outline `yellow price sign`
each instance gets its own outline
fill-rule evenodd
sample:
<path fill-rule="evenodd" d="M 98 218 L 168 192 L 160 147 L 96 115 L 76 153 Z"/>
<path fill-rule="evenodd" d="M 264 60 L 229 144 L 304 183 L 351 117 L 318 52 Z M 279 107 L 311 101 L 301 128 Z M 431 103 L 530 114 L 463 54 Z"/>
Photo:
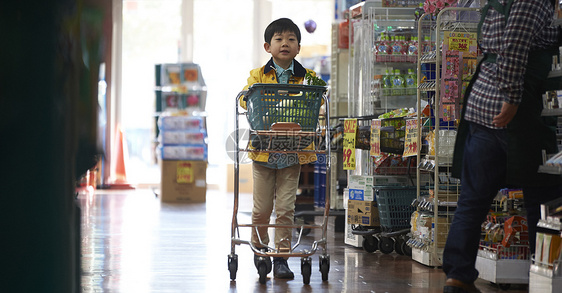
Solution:
<path fill-rule="evenodd" d="M 449 40 L 449 50 L 456 51 L 464 52 L 468 52 L 469 51 L 470 43 L 471 42 L 469 38 L 459 37 L 450 37 Z"/>
<path fill-rule="evenodd" d="M 404 157 L 413 156 L 417 155 L 418 149 L 418 133 L 417 120 L 415 119 L 408 119 L 410 120 L 406 120 L 405 138 L 404 147 L 404 151 L 403 155 Z"/>
<path fill-rule="evenodd" d="M 355 170 L 356 163 L 355 156 L 355 143 L 357 127 L 357 119 L 345 119 L 344 122 L 343 145 L 343 170 Z"/>
<path fill-rule="evenodd" d="M 193 172 L 192 164 L 190 162 L 184 161 L 178 161 L 177 164 L 176 175 L 176 179 L 177 183 L 193 183 L 194 179 Z"/>
<path fill-rule="evenodd" d="M 381 120 L 379 119 L 373 119 L 371 122 L 371 126 L 370 147 L 370 156 L 377 156 L 381 155 L 380 146 L 380 140 L 381 124 Z"/>

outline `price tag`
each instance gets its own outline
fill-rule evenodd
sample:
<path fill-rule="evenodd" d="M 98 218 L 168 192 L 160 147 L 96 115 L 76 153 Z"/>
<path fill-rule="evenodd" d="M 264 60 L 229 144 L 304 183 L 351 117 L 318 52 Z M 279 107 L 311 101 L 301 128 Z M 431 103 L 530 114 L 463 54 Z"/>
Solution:
<path fill-rule="evenodd" d="M 186 161 L 179 161 L 177 162 L 176 179 L 177 183 L 193 183 L 194 179 L 193 172 L 192 164 L 190 162 Z"/>
<path fill-rule="evenodd" d="M 379 119 L 374 119 L 372 120 L 371 121 L 371 126 L 370 147 L 370 156 L 377 156 L 381 155 L 380 146 L 380 140 L 381 120 Z"/>
<path fill-rule="evenodd" d="M 470 40 L 469 38 L 459 37 L 450 37 L 449 40 L 449 50 L 456 51 L 464 52 L 468 52 L 469 50 Z"/>
<path fill-rule="evenodd" d="M 406 120 L 405 138 L 404 147 L 404 151 L 403 155 L 404 157 L 417 155 L 418 149 L 418 133 L 417 120 L 415 119 L 410 119 Z"/>
<path fill-rule="evenodd" d="M 357 119 L 345 119 L 344 122 L 343 148 L 343 170 L 355 170 L 356 163 L 355 158 L 355 143 L 357 127 Z"/>

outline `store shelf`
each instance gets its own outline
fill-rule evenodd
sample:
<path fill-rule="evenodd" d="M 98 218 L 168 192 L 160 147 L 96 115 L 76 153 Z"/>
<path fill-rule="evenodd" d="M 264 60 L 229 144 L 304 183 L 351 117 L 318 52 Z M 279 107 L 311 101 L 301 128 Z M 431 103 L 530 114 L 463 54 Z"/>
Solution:
<path fill-rule="evenodd" d="M 562 116 L 562 108 L 557 108 L 559 109 L 543 109 L 542 113 L 540 114 L 543 116 Z"/>
<path fill-rule="evenodd" d="M 423 92 L 431 91 L 435 91 L 436 89 L 436 82 L 434 81 L 426 81 L 428 82 L 421 83 L 418 87 L 419 90 Z"/>
<path fill-rule="evenodd" d="M 548 77 L 551 78 L 558 77 L 562 76 L 562 70 L 555 70 L 550 72 L 549 71 Z"/>
<path fill-rule="evenodd" d="M 454 50 L 455 46 L 453 41 L 457 33 L 464 33 L 475 31 L 474 23 L 460 23 L 456 17 L 437 17 L 441 22 L 433 21 L 429 14 L 423 14 L 418 22 L 418 40 L 431 40 L 432 45 L 424 44 L 424 49 L 420 46 L 417 66 L 418 78 L 418 107 L 422 107 L 422 101 L 429 105 L 430 111 L 425 112 L 423 118 L 419 112 L 418 120 L 429 119 L 430 123 L 425 123 L 418 125 L 418 133 L 426 133 L 419 138 L 418 145 L 427 145 L 431 147 L 420 149 L 417 173 L 418 178 L 422 178 L 422 174 L 429 174 L 432 180 L 426 182 L 418 180 L 418 189 L 427 188 L 433 193 L 433 197 L 423 198 L 420 192 L 417 219 L 419 228 L 412 231 L 414 239 L 408 243 L 412 248 L 412 259 L 427 266 L 442 266 L 442 255 L 448 233 L 457 204 L 460 188 L 460 180 L 452 177 L 452 151 L 456 134 L 456 127 L 451 122 L 458 118 L 461 96 L 459 92 L 444 89 L 460 88 L 462 81 L 461 76 L 469 74 L 468 68 L 472 68 L 468 60 L 474 59 L 466 52 L 442 56 L 441 50 Z M 471 54 L 476 54 L 476 34 L 471 34 L 468 48 Z M 468 66 L 440 66 L 445 62 L 453 63 L 458 60 Z M 432 223 L 426 233 L 424 223 Z M 423 50 L 429 47 L 438 49 L 428 52 Z M 468 10 L 473 12 L 477 9 Z"/>
<path fill-rule="evenodd" d="M 419 61 L 422 63 L 435 63 L 436 61 L 436 52 L 428 52 L 430 53 L 426 53 L 419 58 Z"/>
<path fill-rule="evenodd" d="M 558 175 L 562 175 L 562 166 L 560 165 L 556 166 L 546 165 L 543 165 L 539 166 L 538 172 L 543 173 Z"/>
<path fill-rule="evenodd" d="M 559 218 L 549 218 L 545 220 L 542 219 L 538 221 L 537 227 L 548 229 L 556 231 L 561 231 L 562 229 L 562 225 Z"/>
<path fill-rule="evenodd" d="M 544 275 L 538 271 L 543 270 L 534 265 L 532 265 L 530 270 L 529 277 L 529 282 L 530 284 L 529 289 L 529 293 L 547 293 L 558 292 L 562 286 L 562 277 L 557 277 L 555 278 Z"/>
<path fill-rule="evenodd" d="M 531 262 L 529 256 L 529 249 L 528 245 L 516 244 L 505 247 L 500 244 L 491 245 L 490 243 L 482 242 L 476 260 L 475 266 L 479 273 L 479 278 L 488 281 L 507 287 L 511 284 L 529 284 L 529 270 Z"/>
<path fill-rule="evenodd" d="M 529 284 L 529 274 L 530 262 L 529 260 L 507 259 L 499 260 L 481 251 L 480 250 L 476 260 L 475 266 L 479 273 L 479 278 L 498 284 Z"/>
<path fill-rule="evenodd" d="M 562 277 L 560 269 L 560 263 L 556 262 L 551 266 L 547 266 L 543 264 L 536 262 L 532 259 L 529 272 L 529 293 L 547 293 L 558 292 L 562 286 Z"/>

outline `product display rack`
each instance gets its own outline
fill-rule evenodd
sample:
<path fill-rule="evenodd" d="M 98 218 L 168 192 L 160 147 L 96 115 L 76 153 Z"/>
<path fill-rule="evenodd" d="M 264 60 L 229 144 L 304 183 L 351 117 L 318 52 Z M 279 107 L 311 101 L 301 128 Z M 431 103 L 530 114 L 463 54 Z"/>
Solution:
<path fill-rule="evenodd" d="M 530 253 L 528 237 L 528 232 L 525 214 L 522 207 L 523 203 L 523 192 L 519 189 L 503 189 L 498 194 L 486 219 L 482 225 L 482 235 L 476 261 L 475 266 L 479 273 L 479 278 L 497 284 L 502 290 L 506 290 L 513 284 L 529 284 L 529 278 Z"/>
<path fill-rule="evenodd" d="M 559 289 L 554 289 L 562 287 L 562 266 L 559 260 L 556 260 L 551 264 L 543 262 L 535 258 L 533 254 L 531 261 L 529 276 L 529 293 L 543 293 L 558 292 Z M 560 234 L 562 230 L 562 225 L 559 217 L 554 217 L 543 215 L 537 226 L 538 227 L 544 229 L 549 230 L 554 234 Z"/>
<path fill-rule="evenodd" d="M 562 151 L 562 109 L 559 104 L 556 108 L 552 108 L 548 106 L 545 100 L 545 106 L 542 112 L 542 116 L 554 116 L 558 117 L 558 134 L 557 134 L 559 145 L 559 151 Z M 562 175 L 562 164 L 551 164 L 547 162 L 547 158 L 553 157 L 556 154 L 544 154 L 544 159 L 545 163 L 539 167 L 539 172 L 551 174 Z M 550 72 L 548 76 L 549 78 L 562 77 L 562 70 L 558 69 Z M 557 97 L 554 97 L 554 99 L 561 100 L 558 96 L 560 91 L 559 89 L 556 93 Z M 546 99 L 546 96 L 542 98 Z M 556 155 L 562 154 L 560 153 Z"/>
<path fill-rule="evenodd" d="M 545 262 L 538 258 L 533 254 L 531 261 L 529 276 L 529 292 L 534 293 L 553 292 L 557 292 L 562 285 L 562 266 L 560 260 L 555 260 L 551 263 Z M 562 235 L 562 224 L 560 220 L 560 212 L 551 214 L 551 208 L 547 205 L 541 205 L 541 219 L 537 225 L 541 229 L 549 231 L 553 234 Z M 562 175 L 562 165 L 558 164 L 555 165 L 546 163 L 546 158 L 552 156 L 551 154 L 544 154 L 545 160 L 545 164 L 539 166 L 539 172 L 558 175 Z M 558 116 L 558 130 L 562 129 L 562 125 L 561 121 L 562 115 L 562 108 L 556 108 L 552 109 L 545 107 L 542 112 L 542 116 Z M 554 70 L 549 73 L 549 78 L 559 77 L 562 76 L 562 70 Z M 562 151 L 562 143 L 559 143 L 559 151 Z M 558 207 L 562 204 L 558 202 Z M 558 26 L 561 20 L 558 20 Z M 560 141 L 560 133 L 558 138 Z"/>
<path fill-rule="evenodd" d="M 371 129 L 371 123 L 373 119 L 378 119 L 379 115 L 401 108 L 415 108 L 416 102 L 415 87 L 411 88 L 409 95 L 406 88 L 397 89 L 393 92 L 384 92 L 379 79 L 373 77 L 382 75 L 387 68 L 399 69 L 402 75 L 407 75 L 407 69 L 414 69 L 417 61 L 417 55 L 407 56 L 403 53 L 391 55 L 381 56 L 376 54 L 376 46 L 385 34 L 404 37 L 409 41 L 411 36 L 415 36 L 415 8 L 393 7 L 381 7 L 370 1 L 365 1 L 350 9 L 349 22 L 350 34 L 349 57 L 348 112 L 347 117 L 358 119 L 358 137 L 363 137 L 363 129 Z M 397 168 L 385 167 L 385 171 L 377 172 L 384 168 L 375 167 L 376 158 L 371 155 L 369 146 L 357 146 L 356 153 L 356 159 L 357 165 L 355 169 L 348 171 L 348 176 L 355 175 L 373 177 L 375 184 L 380 183 L 384 185 L 413 186 L 415 181 L 414 167 L 402 166 L 399 171 Z M 396 244 L 405 238 L 376 235 L 384 242 L 393 244 L 385 246 L 384 253 L 392 252 Z M 395 142 L 402 140 L 402 147 L 385 149 L 383 153 L 391 156 L 403 154 L 403 137 L 392 137 Z M 415 166 L 415 157 L 402 160 L 404 164 Z M 361 244 L 361 240 L 356 240 L 352 245 L 357 246 Z M 394 135 L 398 131 L 404 133 L 402 128 L 390 132 Z M 369 233 L 363 240 L 373 237 L 373 233 Z M 363 245 L 366 251 L 372 252 L 381 246 L 374 249 L 368 249 Z M 396 253 L 404 253 L 404 249 L 396 249 Z M 346 229 L 351 229 L 347 224 Z"/>
<path fill-rule="evenodd" d="M 381 36 L 392 37 L 405 37 L 409 41 L 411 37 L 415 37 L 415 27 L 414 8 L 369 7 L 363 10 L 362 14 L 356 15 L 356 19 L 352 19 L 350 25 L 350 33 L 353 37 L 350 44 L 349 89 L 348 115 L 352 117 L 365 116 L 377 116 L 399 108 L 414 107 L 417 101 L 413 87 L 408 93 L 407 88 L 385 90 L 379 80 L 372 77 L 384 75 L 387 69 L 399 69 L 402 74 L 406 75 L 408 69 L 415 69 L 417 55 L 395 54 L 381 55 L 377 53 L 377 45 L 381 40 Z"/>
<path fill-rule="evenodd" d="M 153 134 L 153 156 L 156 163 L 160 159 L 207 160 L 207 131 L 206 122 L 207 114 L 205 110 L 206 104 L 207 88 L 199 65 L 194 63 L 164 63 L 155 65 L 155 106 Z M 164 127 L 161 119 L 165 116 L 187 116 L 191 118 L 166 118 L 171 119 L 183 119 L 184 123 L 173 123 L 167 127 L 167 133 L 161 133 Z M 198 126 L 196 130 L 186 124 L 192 118 L 194 122 L 200 121 L 201 127 Z"/>
<path fill-rule="evenodd" d="M 477 25 L 474 21 L 475 17 L 466 17 L 479 12 L 477 8 L 449 7 L 442 10 L 435 19 L 429 14 L 422 15 L 418 22 L 418 40 L 425 40 L 427 35 L 431 42 L 430 46 L 426 43 L 419 42 L 418 53 L 417 75 L 418 79 L 417 99 L 418 117 L 418 158 L 417 179 L 418 195 L 416 219 L 411 219 L 417 223 L 413 232 L 413 237 L 408 243 L 412 248 L 412 258 L 419 263 L 429 266 L 441 266 L 443 251 L 461 187 L 460 180 L 451 177 L 451 167 L 454 142 L 456 135 L 457 121 L 460 117 L 461 93 L 464 76 L 442 76 L 442 68 L 449 67 L 449 54 L 454 54 L 447 51 L 449 43 L 441 42 L 455 33 L 468 34 L 475 34 Z M 457 95 L 451 98 L 447 97 L 446 86 L 452 84 L 449 79 L 457 83 L 456 87 L 448 88 Z M 425 189 L 429 189 L 430 198 L 423 196 Z M 423 174 L 429 174 L 429 180 L 425 182 Z M 423 144 L 424 139 L 430 141 L 427 145 Z M 461 65 L 459 72 L 463 70 Z"/>

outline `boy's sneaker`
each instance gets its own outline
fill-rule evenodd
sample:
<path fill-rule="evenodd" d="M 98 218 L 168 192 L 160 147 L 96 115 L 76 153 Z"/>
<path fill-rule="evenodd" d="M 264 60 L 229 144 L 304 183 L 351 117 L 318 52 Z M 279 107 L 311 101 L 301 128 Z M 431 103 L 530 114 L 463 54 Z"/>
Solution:
<path fill-rule="evenodd" d="M 287 260 L 283 258 L 279 257 L 280 258 L 276 257 L 275 259 L 274 257 L 273 263 L 274 269 L 273 267 L 274 274 L 274 278 L 283 279 L 291 279 L 295 278 L 293 273 L 288 266 Z"/>
<path fill-rule="evenodd" d="M 265 259 L 267 269 L 267 273 L 270 273 L 272 269 L 272 265 L 271 258 L 269 257 L 264 257 Z M 259 256 L 256 254 L 254 254 L 254 262 L 256 269 L 258 268 L 258 264 L 260 256 Z M 263 252 L 267 252 L 268 251 L 268 247 L 264 247 L 259 249 Z"/>

